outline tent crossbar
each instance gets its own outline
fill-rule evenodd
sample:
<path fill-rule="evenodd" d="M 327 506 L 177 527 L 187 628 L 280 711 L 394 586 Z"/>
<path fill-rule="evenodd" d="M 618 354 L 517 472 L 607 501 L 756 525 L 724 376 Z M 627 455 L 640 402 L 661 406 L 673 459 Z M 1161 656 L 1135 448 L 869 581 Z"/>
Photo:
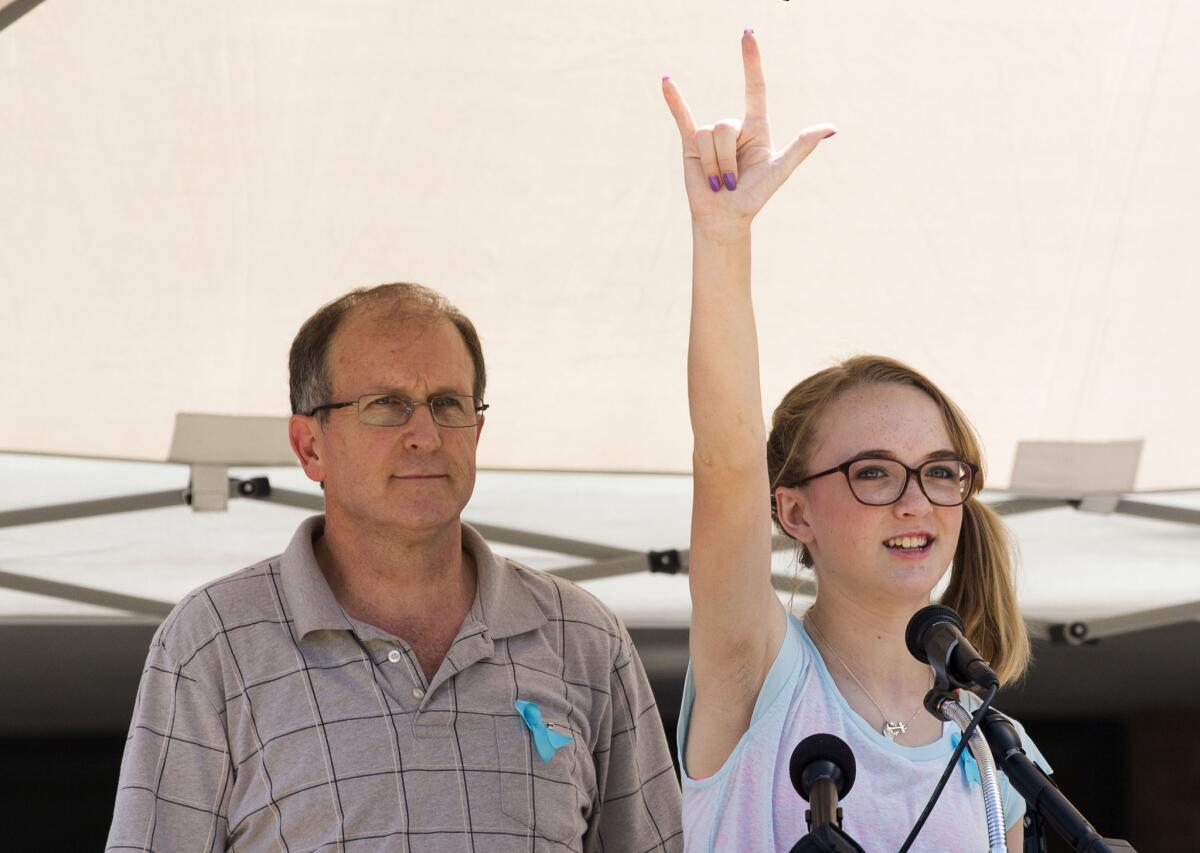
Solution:
<path fill-rule="evenodd" d="M 648 570 L 648 558 L 646 554 L 637 553 L 627 556 L 549 570 L 548 573 L 577 583 L 581 582 L 644 572 Z"/>
<path fill-rule="evenodd" d="M 610 546 L 597 543 L 537 533 L 530 531 L 473 522 L 467 522 L 488 540 L 524 547 L 598 560 L 622 559 L 635 556 L 641 559 L 644 569 L 646 556 L 640 552 L 629 549 Z"/>
<path fill-rule="evenodd" d="M 490 541 L 581 557 L 597 561 L 618 560 L 625 558 L 636 557 L 641 560 L 641 568 L 645 568 L 645 557 L 640 552 L 591 542 L 482 523 L 468 522 L 473 528 Z M 242 489 L 239 484 L 231 488 L 231 495 L 242 496 L 295 507 L 320 511 L 324 508 L 324 496 L 292 490 L 281 489 L 270 486 L 246 489 Z M 617 569 L 610 574 L 623 573 L 629 569 Z M 259 481 L 242 481 L 249 484 Z M 586 567 L 572 567 L 582 569 Z"/>
<path fill-rule="evenodd" d="M 161 618 L 166 616 L 174 607 L 174 603 L 134 596 L 31 576 L 0 571 L 0 588 L 46 596 L 63 600 Z"/>
<path fill-rule="evenodd" d="M 677 574 L 686 574 L 689 567 L 689 549 L 680 549 L 667 552 L 631 553 L 620 557 L 574 566 L 553 569 L 548 572 L 575 582 L 580 582 L 637 573 L 661 571 L 659 558 L 670 553 L 673 567 L 666 573 Z M 801 595 L 815 595 L 815 579 L 776 572 L 771 573 L 771 584 L 776 591 Z M 773 551 L 789 550 L 795 546 L 795 542 L 786 536 L 779 535 L 772 538 Z"/>
<path fill-rule="evenodd" d="M 986 504 L 994 511 L 1001 516 L 1021 514 L 1066 506 L 1078 507 L 1080 501 L 1076 500 L 1048 498 L 1017 497 Z"/>
<path fill-rule="evenodd" d="M 1093 643 L 1105 638 L 1192 621 L 1200 620 L 1200 600 L 1187 603 L 1156 608 L 1109 617 L 1060 623 L 1043 619 L 1027 619 L 1026 623 L 1033 636 L 1068 645 L 1081 645 Z"/>
<path fill-rule="evenodd" d="M 4 30 L 40 4 L 44 0 L 13 0 L 6 4 L 0 4 L 0 31 Z"/>
<path fill-rule="evenodd" d="M 1121 499 L 1117 503 L 1114 512 L 1120 514 L 1165 521 L 1196 525 L 1200 525 L 1200 510 L 1132 500 Z"/>
<path fill-rule="evenodd" d="M 163 491 L 44 506 L 0 512 L 0 528 L 60 521 L 184 505 L 184 490 Z"/>

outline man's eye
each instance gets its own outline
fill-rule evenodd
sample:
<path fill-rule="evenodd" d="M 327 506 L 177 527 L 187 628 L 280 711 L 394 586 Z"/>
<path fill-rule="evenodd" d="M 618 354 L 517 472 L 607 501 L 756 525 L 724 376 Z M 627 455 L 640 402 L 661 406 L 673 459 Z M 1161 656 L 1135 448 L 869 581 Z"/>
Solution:
<path fill-rule="evenodd" d="M 385 395 L 373 399 L 367 403 L 369 408 L 407 407 L 407 401 L 390 395 Z"/>
<path fill-rule="evenodd" d="M 449 410 L 461 410 L 465 404 L 461 398 L 454 396 L 442 396 L 433 398 L 431 402 L 435 408 Z"/>

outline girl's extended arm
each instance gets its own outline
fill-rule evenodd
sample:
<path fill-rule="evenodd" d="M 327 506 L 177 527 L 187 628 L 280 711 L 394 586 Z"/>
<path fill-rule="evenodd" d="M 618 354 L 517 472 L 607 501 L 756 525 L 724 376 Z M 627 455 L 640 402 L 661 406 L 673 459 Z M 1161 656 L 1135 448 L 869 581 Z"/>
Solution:
<path fill-rule="evenodd" d="M 694 490 L 689 578 L 693 608 L 690 641 L 695 694 L 684 766 L 693 778 L 718 770 L 748 726 L 755 699 L 782 640 L 787 620 L 770 582 L 771 526 L 757 344 L 750 285 L 751 220 L 772 194 L 833 129 L 826 125 L 810 127 L 780 152 L 773 149 L 766 111 L 765 84 L 757 42 L 751 30 L 741 38 L 746 84 L 746 117 L 698 129 L 674 81 L 663 80 L 663 92 L 682 136 L 685 182 L 693 224 L 693 287 L 688 366 L 689 400 L 694 442 Z"/>

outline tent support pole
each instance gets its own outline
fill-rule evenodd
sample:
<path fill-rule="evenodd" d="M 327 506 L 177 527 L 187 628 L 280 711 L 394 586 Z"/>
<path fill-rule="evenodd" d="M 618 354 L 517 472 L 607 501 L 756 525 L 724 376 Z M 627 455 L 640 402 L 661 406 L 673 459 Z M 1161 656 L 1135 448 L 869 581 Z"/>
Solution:
<path fill-rule="evenodd" d="M 41 3 L 44 0 L 11 0 L 13 1 L 0 8 L 0 31 L 2 31 L 14 23 Z"/>
<path fill-rule="evenodd" d="M 24 575 L 0 571 L 0 588 L 35 594 L 96 606 L 162 618 L 172 610 L 175 603 L 109 592 L 104 590 Z"/>
<path fill-rule="evenodd" d="M 184 505 L 184 490 L 165 491 L 38 507 L 27 509 L 0 512 L 0 528 L 51 522 Z"/>

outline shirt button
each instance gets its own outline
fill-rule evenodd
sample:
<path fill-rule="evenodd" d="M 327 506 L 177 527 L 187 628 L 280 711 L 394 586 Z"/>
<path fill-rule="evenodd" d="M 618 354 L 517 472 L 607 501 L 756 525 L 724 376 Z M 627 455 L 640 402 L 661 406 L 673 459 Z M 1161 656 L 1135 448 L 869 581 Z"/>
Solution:
<path fill-rule="evenodd" d="M 401 659 L 402 656 L 400 650 L 392 649 L 388 654 L 388 660 L 393 663 L 398 663 Z"/>
<path fill-rule="evenodd" d="M 411 692 L 414 698 L 419 700 L 423 698 L 424 694 L 423 690 L 419 688 L 413 688 Z"/>

